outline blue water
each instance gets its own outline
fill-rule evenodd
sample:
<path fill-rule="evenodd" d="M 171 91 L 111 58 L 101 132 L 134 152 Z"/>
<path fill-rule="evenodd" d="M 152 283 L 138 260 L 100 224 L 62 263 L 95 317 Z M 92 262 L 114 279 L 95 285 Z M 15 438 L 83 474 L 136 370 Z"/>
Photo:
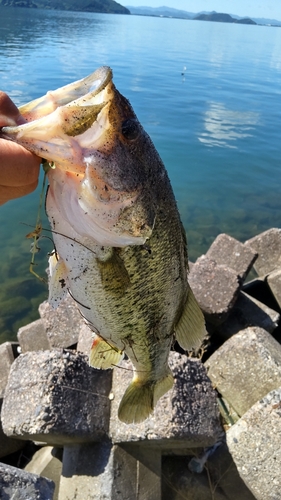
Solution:
<path fill-rule="evenodd" d="M 218 233 L 226 232 L 242 241 L 273 226 L 280 226 L 281 201 L 280 132 L 281 54 L 281 29 L 268 27 L 191 21 L 174 19 L 64 12 L 0 7 L 0 88 L 8 93 L 18 106 L 51 90 L 87 75 L 101 65 L 112 66 L 116 86 L 131 102 L 143 126 L 151 136 L 168 170 L 187 233 L 191 260 L 205 252 Z M 34 225 L 37 212 L 39 192 L 0 207 L 1 249 L 0 272 L 0 340 L 15 338 L 18 327 L 38 317 L 37 306 L 47 295 L 47 288 L 29 274 L 30 242 L 24 236 L 31 230 L 20 223 Z M 37 257 L 38 269 L 42 274 L 47 264 L 46 255 L 52 246 L 46 241 Z"/>

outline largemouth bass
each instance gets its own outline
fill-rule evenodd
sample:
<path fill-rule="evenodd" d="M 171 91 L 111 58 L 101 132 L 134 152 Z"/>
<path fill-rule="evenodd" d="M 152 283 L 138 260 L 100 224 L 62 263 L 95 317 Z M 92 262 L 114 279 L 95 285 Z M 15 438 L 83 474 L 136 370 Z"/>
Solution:
<path fill-rule="evenodd" d="M 55 249 L 50 259 L 49 301 L 55 309 L 68 292 L 77 303 L 81 313 L 95 334 L 90 356 L 90 363 L 93 367 L 107 369 L 119 363 L 125 352 L 133 364 L 133 380 L 125 392 L 119 407 L 119 419 L 125 423 L 140 422 L 149 416 L 159 398 L 173 386 L 173 378 L 167 362 L 170 349 L 175 338 L 186 351 L 198 349 L 206 335 L 204 317 L 187 282 L 188 261 L 186 238 L 166 170 L 148 135 L 144 131 L 127 99 L 118 92 L 112 81 L 112 73 L 109 67 L 101 67 L 89 77 L 51 92 L 19 109 L 27 122 L 19 127 L 2 127 L 1 136 L 19 143 L 30 151 L 54 164 L 48 173 L 49 186 L 46 202 L 46 209 L 53 233 Z"/>

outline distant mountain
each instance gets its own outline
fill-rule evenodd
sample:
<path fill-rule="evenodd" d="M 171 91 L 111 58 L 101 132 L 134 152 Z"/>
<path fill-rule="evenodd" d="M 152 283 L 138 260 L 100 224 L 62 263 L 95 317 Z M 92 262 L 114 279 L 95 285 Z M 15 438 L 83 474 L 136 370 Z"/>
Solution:
<path fill-rule="evenodd" d="M 130 11 L 125 7 L 124 7 L 113 0 L 0 0 L 0 7 L 8 6 L 13 7 L 40 8 L 45 9 L 60 10 L 83 11 L 102 13 L 130 14 Z"/>
<path fill-rule="evenodd" d="M 214 10 L 213 12 L 207 11 L 201 11 L 197 13 L 193 13 L 164 6 L 155 8 L 142 6 L 138 7 L 126 6 L 130 11 L 132 15 L 142 15 L 162 17 L 168 17 L 188 19 L 193 19 L 201 15 L 206 15 L 217 14 Z M 281 26 L 281 22 L 273 19 L 261 18 L 254 18 L 254 17 L 250 20 L 257 24 L 262 25 Z M 231 17 L 238 22 L 244 24 L 244 19 L 250 19 L 248 18 L 243 18 L 234 14 L 230 14 Z M 224 22 L 229 22 L 228 20 Z M 230 22 L 235 22 L 234 20 Z"/>
<path fill-rule="evenodd" d="M 231 23 L 244 24 L 248 24 L 254 25 L 258 24 L 251 19 L 249 18 L 244 18 L 240 19 L 234 18 L 228 14 L 214 12 L 210 14 L 202 14 L 198 15 L 193 19 L 196 20 L 200 20 L 218 22 Z"/>
<path fill-rule="evenodd" d="M 137 7 L 129 6 L 125 6 L 130 10 L 131 14 L 138 15 L 150 16 L 165 17 L 171 17 L 189 19 L 193 19 L 193 17 L 197 14 L 189 13 L 189 12 L 172 8 L 163 6 L 164 7 L 159 7 L 155 8 L 143 6 Z"/>
<path fill-rule="evenodd" d="M 274 19 L 260 18 L 252 18 L 257 24 L 262 25 L 277 26 L 281 26 L 281 21 L 279 21 Z"/>

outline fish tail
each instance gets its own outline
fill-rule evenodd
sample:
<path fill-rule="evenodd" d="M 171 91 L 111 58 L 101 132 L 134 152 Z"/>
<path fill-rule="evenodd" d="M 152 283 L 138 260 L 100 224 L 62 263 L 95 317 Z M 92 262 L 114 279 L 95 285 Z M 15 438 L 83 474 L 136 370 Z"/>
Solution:
<path fill-rule="evenodd" d="M 169 368 L 168 368 L 165 376 L 159 380 L 155 381 L 147 381 L 140 380 L 136 375 L 128 387 L 119 405 L 118 416 L 119 420 L 127 424 L 134 423 L 139 423 L 145 420 L 152 412 L 159 398 L 164 395 L 167 391 L 173 387 L 174 380 L 172 373 Z"/>

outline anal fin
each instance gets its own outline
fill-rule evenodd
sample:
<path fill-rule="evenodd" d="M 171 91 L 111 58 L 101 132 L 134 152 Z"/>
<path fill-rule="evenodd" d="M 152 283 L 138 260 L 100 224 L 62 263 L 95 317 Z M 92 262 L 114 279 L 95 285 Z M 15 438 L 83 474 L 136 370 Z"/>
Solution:
<path fill-rule="evenodd" d="M 116 365 L 118 365 L 123 358 L 123 352 L 117 348 L 112 346 L 107 342 L 97 335 L 95 335 L 89 355 L 89 366 L 99 369 L 107 369 L 112 368 Z"/>
<path fill-rule="evenodd" d="M 204 340 L 208 335 L 205 325 L 204 315 L 201 310 L 191 289 L 189 288 L 187 299 L 184 309 L 175 329 L 176 339 L 182 348 L 187 351 L 198 351 L 202 345 Z"/>

